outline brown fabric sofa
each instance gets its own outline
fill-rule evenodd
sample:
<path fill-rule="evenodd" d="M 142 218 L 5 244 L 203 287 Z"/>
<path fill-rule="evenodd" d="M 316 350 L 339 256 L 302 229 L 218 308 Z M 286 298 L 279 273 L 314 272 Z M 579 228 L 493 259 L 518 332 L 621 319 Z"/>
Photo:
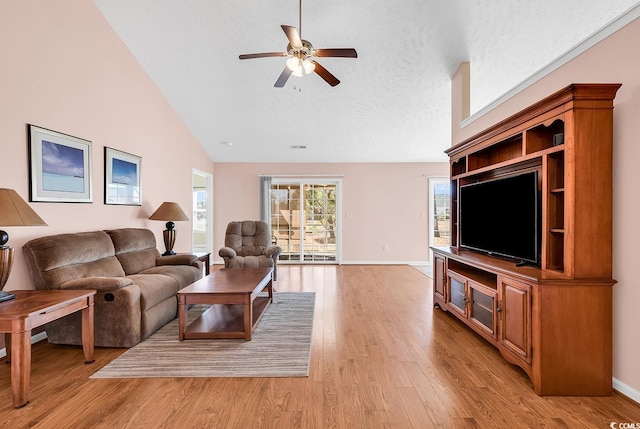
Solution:
<path fill-rule="evenodd" d="M 273 280 L 277 281 L 277 261 L 281 251 L 281 247 L 271 244 L 271 235 L 269 225 L 263 221 L 258 221 L 247 220 L 243 221 L 232 221 L 227 226 L 225 237 L 225 247 L 219 250 L 219 256 L 223 258 L 225 264 L 225 268 L 264 268 L 273 267 Z"/>
<path fill-rule="evenodd" d="M 177 316 L 177 291 L 202 277 L 202 264 L 195 255 L 159 256 L 154 234 L 146 229 L 125 228 L 113 230 L 54 235 L 35 239 L 24 244 L 23 251 L 31 278 L 36 289 L 97 289 L 94 308 L 95 326 L 95 345 L 106 347 L 130 347 L 145 339 Z M 46 329 L 49 342 L 59 344 L 81 345 L 81 318 L 78 312 L 59 320 L 48 324 Z"/>

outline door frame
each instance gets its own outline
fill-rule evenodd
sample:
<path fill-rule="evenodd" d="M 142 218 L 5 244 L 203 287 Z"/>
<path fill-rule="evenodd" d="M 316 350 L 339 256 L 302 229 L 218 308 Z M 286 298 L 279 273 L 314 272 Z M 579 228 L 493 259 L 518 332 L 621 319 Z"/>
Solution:
<path fill-rule="evenodd" d="M 195 189 L 195 176 L 204 177 L 206 183 L 205 188 L 207 196 L 206 219 L 205 246 L 206 249 L 199 248 L 195 249 L 195 242 L 193 230 L 193 225 L 196 220 L 192 219 L 191 231 L 192 239 L 192 252 L 202 252 L 211 253 L 213 248 L 213 174 L 198 170 L 194 168 L 192 171 L 192 206 L 191 210 L 192 216 L 197 203 L 193 198 L 193 191 Z"/>
<path fill-rule="evenodd" d="M 447 176 L 429 176 L 428 180 L 428 184 L 429 192 L 427 210 L 428 208 L 428 258 L 430 265 L 433 259 L 433 254 L 430 247 L 434 245 L 434 241 L 435 223 L 434 219 L 435 189 L 435 185 L 439 183 L 444 183 L 450 186 L 450 178 Z M 448 208 L 451 210 L 451 207 Z"/>

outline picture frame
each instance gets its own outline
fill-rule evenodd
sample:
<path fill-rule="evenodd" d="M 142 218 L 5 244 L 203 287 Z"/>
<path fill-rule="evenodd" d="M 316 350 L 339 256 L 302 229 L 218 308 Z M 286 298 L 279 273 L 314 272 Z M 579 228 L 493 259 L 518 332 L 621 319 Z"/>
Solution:
<path fill-rule="evenodd" d="M 64 202 L 93 203 L 92 182 L 92 145 L 91 141 L 32 125 L 28 123 L 29 172 L 29 196 L 31 202 Z"/>
<path fill-rule="evenodd" d="M 142 206 L 141 179 L 141 157 L 108 147 L 104 147 L 104 170 L 105 174 L 104 203 L 110 205 L 127 205 Z"/>

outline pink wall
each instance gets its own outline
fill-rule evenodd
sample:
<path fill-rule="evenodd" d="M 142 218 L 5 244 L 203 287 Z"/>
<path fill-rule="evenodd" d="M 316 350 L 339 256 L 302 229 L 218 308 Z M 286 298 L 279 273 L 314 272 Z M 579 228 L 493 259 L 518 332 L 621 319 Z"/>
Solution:
<path fill-rule="evenodd" d="M 217 255 L 217 249 L 223 246 L 226 224 L 232 220 L 259 219 L 259 174 L 280 175 L 342 175 L 342 263 L 388 263 L 427 262 L 428 258 L 428 176 L 448 176 L 448 163 L 373 163 L 301 164 L 271 163 L 264 164 L 216 163 L 214 178 L 214 242 L 215 260 L 221 263 L 221 259 Z M 383 245 L 387 245 L 387 250 L 383 251 Z"/>
<path fill-rule="evenodd" d="M 43 0 L 3 1 L 0 16 L 0 121 L 0 187 L 14 188 L 27 202 L 29 181 L 26 124 L 33 124 L 92 141 L 93 204 L 57 203 L 29 203 L 47 223 L 47 227 L 5 227 L 10 236 L 9 244 L 16 249 L 14 267 L 6 289 L 31 288 L 21 250 L 22 245 L 31 238 L 58 233 L 125 227 L 148 227 L 155 232 L 159 247 L 163 248 L 162 239 L 163 222 L 149 221 L 148 217 L 164 200 L 177 201 L 188 214 L 191 207 L 192 167 L 213 174 L 213 163 L 91 1 L 58 0 L 54 2 Z M 103 151 L 104 145 L 142 157 L 142 206 L 112 206 L 103 204 L 104 168 Z M 180 222 L 176 250 L 188 251 L 192 248 L 189 222 Z"/>
<path fill-rule="evenodd" d="M 640 134 L 640 58 L 637 43 L 640 38 L 640 20 L 636 20 L 568 63 L 462 129 L 453 129 L 453 143 L 459 142 L 571 83 L 600 82 L 615 82 L 623 84 L 614 101 L 614 156 L 613 259 L 614 277 L 619 283 L 613 287 L 614 307 L 613 333 L 614 387 L 634 397 L 635 401 L 640 401 L 640 366 L 637 361 L 640 353 L 638 306 L 640 299 L 640 289 L 637 283 L 640 276 L 640 266 L 637 260 L 640 237 L 640 223 L 638 219 L 640 208 L 637 185 L 638 181 L 638 163 L 640 159 L 640 146 L 637 139 Z"/>

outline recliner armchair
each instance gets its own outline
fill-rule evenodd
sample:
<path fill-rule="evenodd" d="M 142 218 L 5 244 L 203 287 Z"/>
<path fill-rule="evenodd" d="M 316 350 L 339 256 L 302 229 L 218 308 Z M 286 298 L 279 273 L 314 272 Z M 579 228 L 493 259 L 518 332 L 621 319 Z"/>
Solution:
<path fill-rule="evenodd" d="M 273 267 L 273 280 L 277 281 L 277 261 L 281 251 L 281 247 L 271 244 L 271 235 L 269 225 L 263 221 L 256 221 L 246 220 L 244 221 L 233 221 L 228 224 L 225 237 L 225 247 L 219 250 L 219 256 L 224 258 L 225 268 L 260 268 Z"/>

